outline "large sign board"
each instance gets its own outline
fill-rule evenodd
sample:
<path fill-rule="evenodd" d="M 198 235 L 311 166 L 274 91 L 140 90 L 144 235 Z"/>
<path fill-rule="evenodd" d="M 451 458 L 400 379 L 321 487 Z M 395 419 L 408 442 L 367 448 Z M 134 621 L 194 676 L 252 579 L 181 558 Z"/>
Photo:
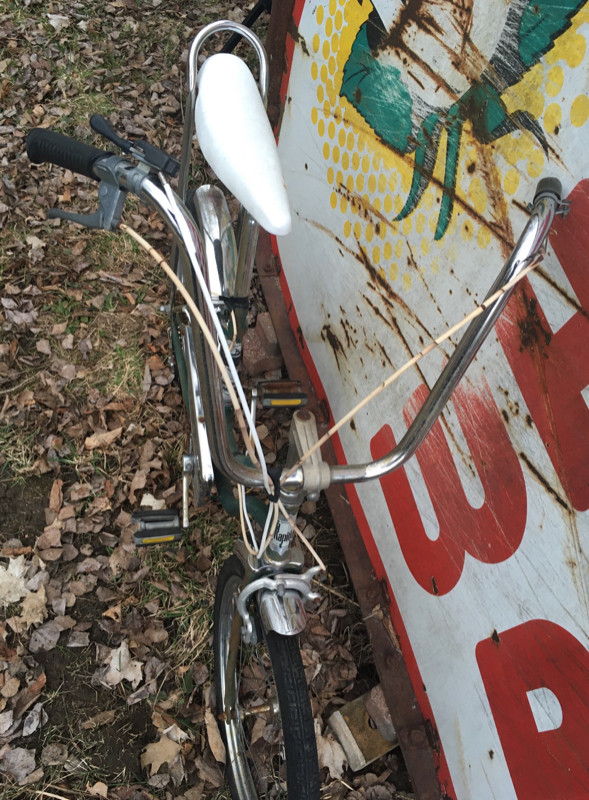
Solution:
<path fill-rule="evenodd" d="M 438 771 L 443 792 L 460 800 L 549 800 L 589 797 L 589 3 L 570 0 L 297 0 L 290 29 L 279 144 L 295 220 L 292 235 L 278 241 L 284 291 L 292 301 L 291 322 L 316 385 L 337 420 L 392 371 L 480 303 L 525 223 L 537 180 L 544 175 L 559 177 L 572 204 L 568 216 L 556 220 L 544 264 L 518 286 L 502 317 L 444 413 L 408 467 L 378 482 L 349 489 L 349 499 L 378 576 L 388 581 L 392 619 L 422 712 L 435 728 L 439 742 Z M 452 350 L 451 344 L 430 355 L 341 429 L 336 445 L 341 462 L 360 463 L 387 453 L 404 434 Z"/>

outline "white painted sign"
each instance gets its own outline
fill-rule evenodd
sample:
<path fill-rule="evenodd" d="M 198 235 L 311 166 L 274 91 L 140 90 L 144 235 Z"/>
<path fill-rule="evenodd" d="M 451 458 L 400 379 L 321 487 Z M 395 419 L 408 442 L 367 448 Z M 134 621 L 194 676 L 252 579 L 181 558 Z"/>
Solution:
<path fill-rule="evenodd" d="M 443 416 L 407 468 L 376 483 L 349 490 L 349 497 L 378 576 L 390 582 L 391 614 L 424 716 L 431 720 L 440 737 L 439 780 L 449 796 L 464 800 L 544 800 L 589 798 L 589 106 L 589 2 L 505 0 L 389 0 L 299 0 L 293 17 L 298 35 L 287 43 L 290 54 L 279 143 L 294 218 L 292 235 L 278 241 L 285 291 L 292 299 L 291 324 L 302 331 L 302 353 L 336 420 L 411 356 L 468 313 L 483 299 L 526 221 L 526 208 L 540 176 L 558 176 L 572 204 L 568 217 L 556 220 L 543 266 L 521 284 Z M 344 428 L 336 444 L 341 461 L 360 463 L 387 453 L 402 436 L 453 349 L 451 344 L 427 357 Z"/>

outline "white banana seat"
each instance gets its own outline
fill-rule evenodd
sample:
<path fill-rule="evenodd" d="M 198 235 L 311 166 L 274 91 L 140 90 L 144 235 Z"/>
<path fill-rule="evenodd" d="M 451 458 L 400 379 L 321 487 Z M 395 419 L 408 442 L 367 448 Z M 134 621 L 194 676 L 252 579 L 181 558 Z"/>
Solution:
<path fill-rule="evenodd" d="M 235 55 L 219 53 L 208 58 L 198 72 L 198 92 L 195 110 L 195 124 L 199 145 L 204 156 L 219 178 L 264 229 L 275 235 L 285 235 L 291 231 L 291 215 L 275 139 L 255 79 L 246 64 Z"/>

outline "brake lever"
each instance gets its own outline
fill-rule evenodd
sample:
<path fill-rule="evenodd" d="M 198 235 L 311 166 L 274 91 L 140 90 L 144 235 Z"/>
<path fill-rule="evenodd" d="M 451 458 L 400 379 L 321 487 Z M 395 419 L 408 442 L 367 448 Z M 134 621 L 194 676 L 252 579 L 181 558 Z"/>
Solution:
<path fill-rule="evenodd" d="M 100 182 L 98 190 L 99 208 L 92 214 L 79 214 L 58 209 L 50 209 L 47 213 L 47 219 L 63 219 L 90 228 L 111 231 L 118 227 L 128 191 L 120 187 L 115 168 L 121 163 L 121 158 L 117 156 L 111 156 L 95 162 L 94 171 L 96 177 Z"/>
<path fill-rule="evenodd" d="M 90 127 L 97 133 L 116 145 L 124 152 L 134 156 L 139 161 L 153 168 L 158 172 L 162 172 L 172 178 L 176 177 L 179 171 L 180 165 L 179 161 L 162 150 L 144 140 L 127 141 L 118 135 L 107 120 L 99 114 L 93 114 L 90 120 Z"/>

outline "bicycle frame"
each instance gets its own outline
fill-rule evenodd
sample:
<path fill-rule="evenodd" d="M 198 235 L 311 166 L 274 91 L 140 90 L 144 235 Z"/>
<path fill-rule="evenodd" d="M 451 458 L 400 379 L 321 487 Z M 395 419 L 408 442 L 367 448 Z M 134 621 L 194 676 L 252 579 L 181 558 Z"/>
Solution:
<path fill-rule="evenodd" d="M 516 279 L 542 248 L 555 214 L 562 210 L 559 197 L 554 191 L 541 189 L 534 200 L 529 220 L 513 251 L 488 292 L 487 299 L 502 291 L 500 297 L 471 322 L 419 412 L 402 439 L 390 453 L 376 461 L 353 465 L 326 465 L 317 453 L 281 481 L 280 498 L 290 516 L 295 517 L 304 496 L 314 496 L 333 483 L 360 482 L 377 479 L 404 465 L 424 440 L 507 303 Z M 203 187 L 196 196 L 196 223 L 185 202 L 197 91 L 197 59 L 203 42 L 213 34 L 227 30 L 243 34 L 254 47 L 260 63 L 260 90 L 264 98 L 267 81 L 267 65 L 264 51 L 255 34 L 236 23 L 217 22 L 204 29 L 195 39 L 190 50 L 188 74 L 188 94 L 177 205 L 148 176 L 143 180 L 140 195 L 148 204 L 156 207 L 174 234 L 176 266 L 191 297 L 204 312 L 207 325 L 213 324 L 195 275 L 196 268 L 211 276 L 227 270 L 233 275 L 230 291 L 238 297 L 248 293 L 259 226 L 244 209 L 240 214 L 240 235 L 236 253 L 223 242 L 228 226 L 223 203 L 218 202 L 213 187 Z M 234 453 L 228 432 L 222 379 L 217 365 L 198 328 L 186 323 L 189 381 L 199 412 L 190 424 L 199 432 L 201 482 L 211 484 L 212 464 L 229 482 L 251 488 L 264 488 L 264 477 L 259 467 L 245 464 Z M 302 562 L 298 554 L 290 555 L 293 533 L 291 522 L 283 514 L 265 555 L 256 563 L 237 548 L 247 568 L 246 583 L 238 605 L 246 639 L 254 635 L 247 610 L 247 599 L 258 592 L 268 626 L 281 632 L 298 633 L 305 625 L 301 599 L 312 597 L 311 581 L 316 572 L 301 574 Z M 309 412 L 295 412 L 293 419 L 294 443 L 290 461 L 297 461 L 317 440 L 315 425 Z M 185 465 L 185 496 L 187 480 L 197 467 L 195 462 Z M 215 263 L 218 252 L 226 252 L 229 262 Z M 277 585 L 283 597 L 278 602 Z M 268 569 L 275 576 L 271 579 L 267 577 Z"/>
<path fill-rule="evenodd" d="M 513 283 L 542 247 L 554 217 L 560 208 L 560 198 L 552 191 L 539 191 L 534 200 L 529 221 L 514 249 L 487 294 L 488 298 L 510 286 L 497 300 L 470 324 L 431 391 L 429 396 L 403 438 L 391 452 L 377 461 L 354 465 L 321 465 L 321 459 L 300 466 L 281 485 L 281 498 L 293 511 L 307 493 L 320 491 L 333 483 L 360 482 L 377 479 L 404 465 L 424 440 L 507 303 L 513 289 Z M 252 488 L 263 487 L 262 473 L 259 469 L 240 463 L 233 455 L 227 436 L 222 386 L 219 372 L 197 333 L 193 339 L 199 375 L 206 377 L 202 385 L 202 402 L 212 459 L 224 476 L 231 481 Z M 260 88 L 264 99 L 267 82 L 267 66 L 265 53 L 255 34 L 236 23 L 217 22 L 202 30 L 191 46 L 188 69 L 188 97 L 179 183 L 179 196 L 185 196 L 189 167 L 190 150 L 194 128 L 193 120 L 197 89 L 197 59 L 203 42 L 213 34 L 226 30 L 242 34 L 254 47 L 260 63 Z M 248 292 L 258 226 L 243 209 L 239 220 L 241 234 L 238 244 L 238 278 L 235 282 L 239 296 Z M 200 262 L 202 247 L 197 232 L 191 231 L 188 259 L 183 265 L 185 285 L 201 308 L 202 298 L 191 274 L 188 262 L 195 258 Z M 277 553 L 284 549 L 277 540 L 272 546 Z M 194 225 L 187 214 L 185 223 L 191 230 Z M 165 209 L 160 202 L 160 212 L 165 216 Z"/>

